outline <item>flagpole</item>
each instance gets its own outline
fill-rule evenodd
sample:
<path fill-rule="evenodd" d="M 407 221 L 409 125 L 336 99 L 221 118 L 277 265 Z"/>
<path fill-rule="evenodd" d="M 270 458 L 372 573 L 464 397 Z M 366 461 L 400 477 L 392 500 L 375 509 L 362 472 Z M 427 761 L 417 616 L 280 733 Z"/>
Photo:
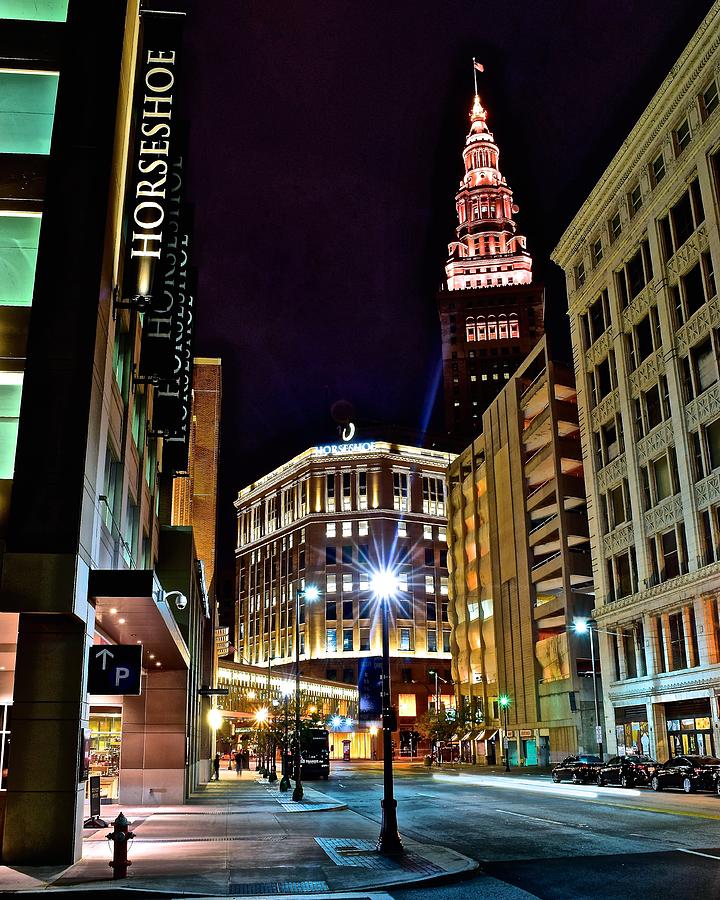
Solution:
<path fill-rule="evenodd" d="M 477 73 L 476 60 L 473 56 L 473 64 L 474 86 L 474 92 L 476 96 L 478 94 L 477 81 Z"/>

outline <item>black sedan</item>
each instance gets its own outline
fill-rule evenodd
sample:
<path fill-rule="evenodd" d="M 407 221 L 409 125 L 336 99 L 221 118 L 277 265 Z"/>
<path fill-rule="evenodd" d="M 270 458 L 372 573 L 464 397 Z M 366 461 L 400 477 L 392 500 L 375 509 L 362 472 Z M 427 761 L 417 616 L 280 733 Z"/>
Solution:
<path fill-rule="evenodd" d="M 682 788 L 687 794 L 699 790 L 716 791 L 718 778 L 720 777 L 720 759 L 708 756 L 691 755 L 670 758 L 666 763 L 659 764 L 651 779 L 651 787 L 656 791 L 661 791 L 670 787 Z"/>
<path fill-rule="evenodd" d="M 659 764 L 650 757 L 645 755 L 627 755 L 622 757 L 618 756 L 610 758 L 597 773 L 597 783 L 599 787 L 608 784 L 616 784 L 628 789 L 637 785 L 648 785 Z"/>
<path fill-rule="evenodd" d="M 574 784 L 584 784 L 596 780 L 597 772 L 602 763 L 599 757 L 592 755 L 580 755 L 568 757 L 552 769 L 552 779 L 556 784 L 565 781 L 570 781 Z"/>

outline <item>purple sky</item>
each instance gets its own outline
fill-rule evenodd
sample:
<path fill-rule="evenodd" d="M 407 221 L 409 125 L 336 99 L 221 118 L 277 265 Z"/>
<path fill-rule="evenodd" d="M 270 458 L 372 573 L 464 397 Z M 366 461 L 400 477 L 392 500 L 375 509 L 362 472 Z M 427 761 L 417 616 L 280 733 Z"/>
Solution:
<path fill-rule="evenodd" d="M 196 1 L 187 32 L 190 48 L 191 188 L 195 209 L 199 273 L 197 354 L 223 357 L 224 393 L 220 524 L 232 531 L 232 499 L 239 487 L 311 444 L 334 436 L 329 404 L 342 397 L 354 402 L 359 418 L 420 426 L 439 358 L 439 330 L 434 301 L 454 223 L 454 193 L 462 173 L 461 154 L 472 96 L 472 55 L 485 64 L 479 90 L 501 151 L 500 166 L 516 195 L 519 230 L 527 235 L 537 278 L 547 284 L 547 318 L 556 331 L 565 326 L 564 278 L 547 256 L 709 8 L 710 0 L 667 0 L 483 3 L 473 0 L 395 0 L 384 2 L 230 0 Z"/>

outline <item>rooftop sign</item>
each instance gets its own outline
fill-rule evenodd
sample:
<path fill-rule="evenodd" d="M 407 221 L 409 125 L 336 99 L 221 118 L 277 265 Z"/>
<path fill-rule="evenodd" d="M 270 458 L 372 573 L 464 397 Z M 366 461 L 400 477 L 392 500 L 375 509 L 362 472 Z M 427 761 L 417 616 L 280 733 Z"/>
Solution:
<path fill-rule="evenodd" d="M 376 442 L 371 441 L 351 443 L 318 445 L 314 448 L 313 455 L 319 457 L 349 455 L 354 454 L 370 452 L 376 450 Z"/>

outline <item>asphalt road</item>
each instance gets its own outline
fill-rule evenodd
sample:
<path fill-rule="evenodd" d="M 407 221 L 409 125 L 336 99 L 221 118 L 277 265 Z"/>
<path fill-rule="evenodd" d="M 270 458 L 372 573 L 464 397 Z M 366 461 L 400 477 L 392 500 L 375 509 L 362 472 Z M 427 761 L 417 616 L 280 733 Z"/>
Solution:
<path fill-rule="evenodd" d="M 479 874 L 458 884 L 392 891 L 395 900 L 477 900 L 491 897 L 503 900 L 537 897 L 549 900 L 576 898 L 661 898 L 671 900 L 720 897 L 720 798 L 707 794 L 686 795 L 669 791 L 657 794 L 647 789 L 629 790 L 551 784 L 550 777 L 459 774 L 400 765 L 396 769 L 396 793 L 400 831 L 418 840 L 443 844 L 480 861 Z M 383 772 L 379 764 L 335 763 L 332 779 L 320 789 L 344 801 L 352 809 L 379 823 Z"/>

